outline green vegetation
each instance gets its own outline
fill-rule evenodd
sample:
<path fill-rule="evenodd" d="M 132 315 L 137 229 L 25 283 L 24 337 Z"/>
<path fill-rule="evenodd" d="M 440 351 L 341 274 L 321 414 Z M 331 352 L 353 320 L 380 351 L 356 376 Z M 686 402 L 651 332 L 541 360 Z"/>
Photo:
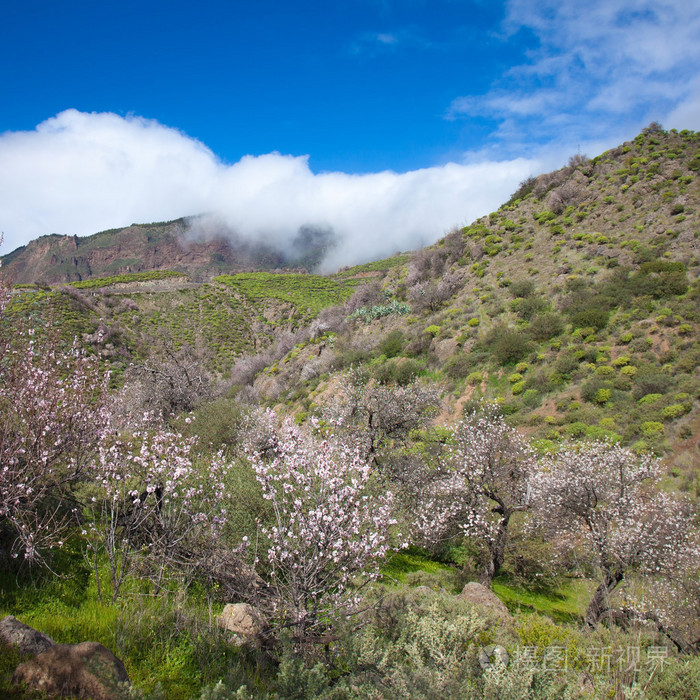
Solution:
<path fill-rule="evenodd" d="M 376 272 L 385 273 L 395 268 L 404 266 L 411 258 L 411 254 L 400 254 L 388 258 L 367 263 L 356 265 L 348 268 L 344 268 L 335 273 L 334 277 L 342 279 L 349 278 Z"/>
<path fill-rule="evenodd" d="M 142 282 L 175 278 L 186 278 L 186 274 L 178 272 L 165 270 L 166 271 L 153 271 L 118 275 L 109 277 L 95 278 L 70 283 L 70 285 L 78 289 L 96 289 L 114 285 Z"/>
<path fill-rule="evenodd" d="M 351 296 L 353 289 L 350 285 L 317 275 L 295 274 L 277 274 L 260 272 L 231 275 L 223 275 L 216 277 L 214 281 L 233 288 L 253 303 L 269 299 L 288 303 L 297 308 L 300 314 L 307 318 L 311 318 L 323 308 L 341 303 Z"/>

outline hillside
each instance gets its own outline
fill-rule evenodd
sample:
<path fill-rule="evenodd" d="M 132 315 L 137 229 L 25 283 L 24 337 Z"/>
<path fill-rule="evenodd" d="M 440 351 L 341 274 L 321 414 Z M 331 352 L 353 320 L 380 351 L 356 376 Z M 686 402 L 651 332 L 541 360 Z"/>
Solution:
<path fill-rule="evenodd" d="M 697 463 L 700 416 L 698 409 L 700 349 L 698 338 L 700 286 L 700 182 L 700 140 L 695 132 L 668 133 L 653 129 L 591 160 L 577 155 L 566 168 L 527 181 L 502 208 L 406 259 L 358 267 L 338 274 L 359 276 L 377 284 L 350 319 L 331 317 L 327 331 L 335 335 L 333 344 L 321 340 L 322 351 L 300 351 L 269 368 L 255 382 L 263 398 L 275 402 L 297 402 L 287 410 L 308 412 L 332 381 L 333 372 L 361 361 L 379 381 L 394 382 L 418 374 L 443 386 L 445 420 L 453 421 L 480 396 L 498 399 L 513 420 L 546 445 L 561 438 L 610 436 L 642 449 L 676 454 L 676 461 L 688 468 Z"/>

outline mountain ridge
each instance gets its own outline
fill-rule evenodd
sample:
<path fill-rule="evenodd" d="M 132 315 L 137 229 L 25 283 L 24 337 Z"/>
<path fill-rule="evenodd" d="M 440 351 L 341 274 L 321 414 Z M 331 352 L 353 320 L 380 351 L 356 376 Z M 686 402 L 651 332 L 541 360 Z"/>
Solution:
<path fill-rule="evenodd" d="M 301 228 L 286 249 L 263 241 L 249 241 L 239 236 L 223 223 L 202 217 L 188 217 L 171 221 L 146 224 L 133 224 L 122 228 L 110 229 L 87 236 L 51 234 L 37 238 L 1 257 L 0 277 L 14 284 L 61 284 L 101 277 L 157 270 L 172 270 L 186 273 L 191 277 L 201 281 L 219 274 L 258 270 L 297 269 L 317 266 L 333 239 L 327 231 L 311 227 Z"/>

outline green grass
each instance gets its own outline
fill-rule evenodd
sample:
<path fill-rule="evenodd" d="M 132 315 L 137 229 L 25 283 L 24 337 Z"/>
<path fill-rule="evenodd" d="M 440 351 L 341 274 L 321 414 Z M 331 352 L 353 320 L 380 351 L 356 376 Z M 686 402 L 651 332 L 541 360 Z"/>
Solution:
<path fill-rule="evenodd" d="M 406 579 L 406 575 L 415 572 L 425 572 L 429 574 L 453 573 L 455 568 L 432 559 L 427 552 L 417 547 L 412 546 L 408 548 L 392 555 L 382 569 L 382 573 L 385 577 L 396 580 L 403 583 Z"/>
<path fill-rule="evenodd" d="M 229 644 L 220 630 L 211 627 L 207 608 L 202 596 L 188 590 L 188 597 L 178 602 L 170 596 L 157 595 L 140 585 L 130 585 L 127 593 L 116 602 L 98 600 L 93 575 L 78 552 L 60 553 L 60 560 L 53 563 L 64 573 L 60 578 L 47 571 L 34 571 L 31 576 L 19 578 L 7 572 L 0 573 L 0 618 L 11 613 L 22 622 L 51 636 L 55 642 L 72 644 L 87 641 L 99 642 L 115 653 L 124 663 L 131 682 L 138 688 L 148 693 L 161 688 L 164 697 L 174 700 L 187 700 L 198 696 L 203 685 L 212 683 L 222 677 L 239 656 L 238 650 Z M 2 649 L 0 655 L 0 697 L 27 697 L 13 690 L 10 682 L 15 666 L 24 659 L 14 651 Z"/>
<path fill-rule="evenodd" d="M 553 590 L 541 591 L 533 591 L 524 589 L 515 585 L 505 577 L 499 577 L 492 583 L 492 590 L 508 607 L 513 613 L 518 611 L 525 612 L 530 611 L 549 616 L 557 622 L 579 622 L 585 613 L 594 585 L 591 581 L 579 579 L 567 580 L 563 585 Z"/>

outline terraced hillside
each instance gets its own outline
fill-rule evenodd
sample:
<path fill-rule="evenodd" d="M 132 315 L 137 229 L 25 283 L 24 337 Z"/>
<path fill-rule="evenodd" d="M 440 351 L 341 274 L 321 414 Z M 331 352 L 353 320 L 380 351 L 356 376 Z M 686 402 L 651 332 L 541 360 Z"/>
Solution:
<path fill-rule="evenodd" d="M 177 350 L 184 346 L 197 350 L 208 370 L 221 377 L 227 376 L 237 357 L 265 348 L 283 331 L 296 331 L 311 319 L 324 307 L 342 303 L 353 293 L 354 281 L 334 280 L 316 275 L 255 273 L 222 276 L 210 283 L 193 283 L 187 275 L 170 271 L 158 271 L 99 278 L 46 288 L 29 285 L 18 285 L 8 315 L 16 320 L 43 319 L 59 327 L 67 343 L 76 337 L 105 357 L 116 381 L 129 363 L 145 359 L 165 343 Z"/>

